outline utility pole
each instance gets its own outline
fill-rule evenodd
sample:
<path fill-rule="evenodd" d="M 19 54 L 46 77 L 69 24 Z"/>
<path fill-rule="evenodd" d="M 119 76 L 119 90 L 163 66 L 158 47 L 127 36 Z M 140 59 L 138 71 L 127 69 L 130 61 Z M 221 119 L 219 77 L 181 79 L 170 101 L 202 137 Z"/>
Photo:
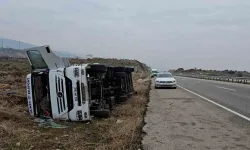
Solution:
<path fill-rule="evenodd" d="M 19 51 L 20 49 L 20 40 L 19 42 Z"/>

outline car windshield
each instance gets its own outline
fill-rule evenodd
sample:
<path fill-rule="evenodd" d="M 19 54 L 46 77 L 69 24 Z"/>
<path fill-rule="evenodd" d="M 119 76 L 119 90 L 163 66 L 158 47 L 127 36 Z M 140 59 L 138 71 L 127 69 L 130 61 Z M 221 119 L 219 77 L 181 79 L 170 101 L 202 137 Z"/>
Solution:
<path fill-rule="evenodd" d="M 159 74 L 158 73 L 157 78 L 165 78 L 172 77 L 172 74 L 167 73 L 165 74 Z"/>

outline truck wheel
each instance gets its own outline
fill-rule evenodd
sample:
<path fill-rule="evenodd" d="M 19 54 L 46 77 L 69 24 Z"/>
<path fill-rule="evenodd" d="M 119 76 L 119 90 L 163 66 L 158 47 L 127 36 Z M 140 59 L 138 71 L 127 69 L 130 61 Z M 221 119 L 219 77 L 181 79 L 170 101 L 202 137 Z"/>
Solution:
<path fill-rule="evenodd" d="M 115 72 L 124 72 L 125 71 L 125 67 L 115 67 L 113 68 Z"/>
<path fill-rule="evenodd" d="M 128 73 L 134 72 L 134 68 L 126 67 L 125 70 L 125 72 L 130 72 Z"/>
<path fill-rule="evenodd" d="M 91 112 L 93 116 L 94 114 L 94 117 L 103 118 L 108 118 L 110 115 L 110 110 L 106 109 L 102 109 L 104 110 L 92 110 Z"/>
<path fill-rule="evenodd" d="M 119 96 L 117 100 L 117 103 L 121 103 L 126 102 L 126 101 L 128 97 L 128 95 L 121 95 L 123 96 Z"/>
<path fill-rule="evenodd" d="M 115 75 L 117 77 L 126 77 L 128 75 L 124 72 L 116 72 Z"/>
<path fill-rule="evenodd" d="M 106 72 L 107 71 L 107 67 L 105 65 L 101 65 L 97 64 L 99 65 L 95 64 L 91 64 L 89 70 L 95 71 Z"/>

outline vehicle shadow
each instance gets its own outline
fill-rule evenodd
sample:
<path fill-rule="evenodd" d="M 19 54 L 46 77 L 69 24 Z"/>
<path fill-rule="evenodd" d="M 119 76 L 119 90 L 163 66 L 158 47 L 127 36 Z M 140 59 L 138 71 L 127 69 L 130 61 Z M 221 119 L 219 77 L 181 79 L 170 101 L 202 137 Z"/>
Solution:
<path fill-rule="evenodd" d="M 158 90 L 163 90 L 168 89 L 175 90 L 177 88 L 171 87 L 159 87 L 161 88 L 157 87 L 159 88 L 154 88 Z"/>

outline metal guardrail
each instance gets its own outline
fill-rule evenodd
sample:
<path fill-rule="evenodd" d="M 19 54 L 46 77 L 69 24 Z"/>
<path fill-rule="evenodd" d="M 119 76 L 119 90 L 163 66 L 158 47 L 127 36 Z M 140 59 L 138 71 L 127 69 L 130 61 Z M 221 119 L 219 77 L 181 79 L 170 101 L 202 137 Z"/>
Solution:
<path fill-rule="evenodd" d="M 173 74 L 176 76 L 188 77 L 193 78 L 203 79 L 210 80 L 222 81 L 229 82 L 240 83 L 245 84 L 249 84 L 250 82 L 250 77 L 237 77 L 221 76 L 212 76 L 196 75 L 187 75 Z"/>

